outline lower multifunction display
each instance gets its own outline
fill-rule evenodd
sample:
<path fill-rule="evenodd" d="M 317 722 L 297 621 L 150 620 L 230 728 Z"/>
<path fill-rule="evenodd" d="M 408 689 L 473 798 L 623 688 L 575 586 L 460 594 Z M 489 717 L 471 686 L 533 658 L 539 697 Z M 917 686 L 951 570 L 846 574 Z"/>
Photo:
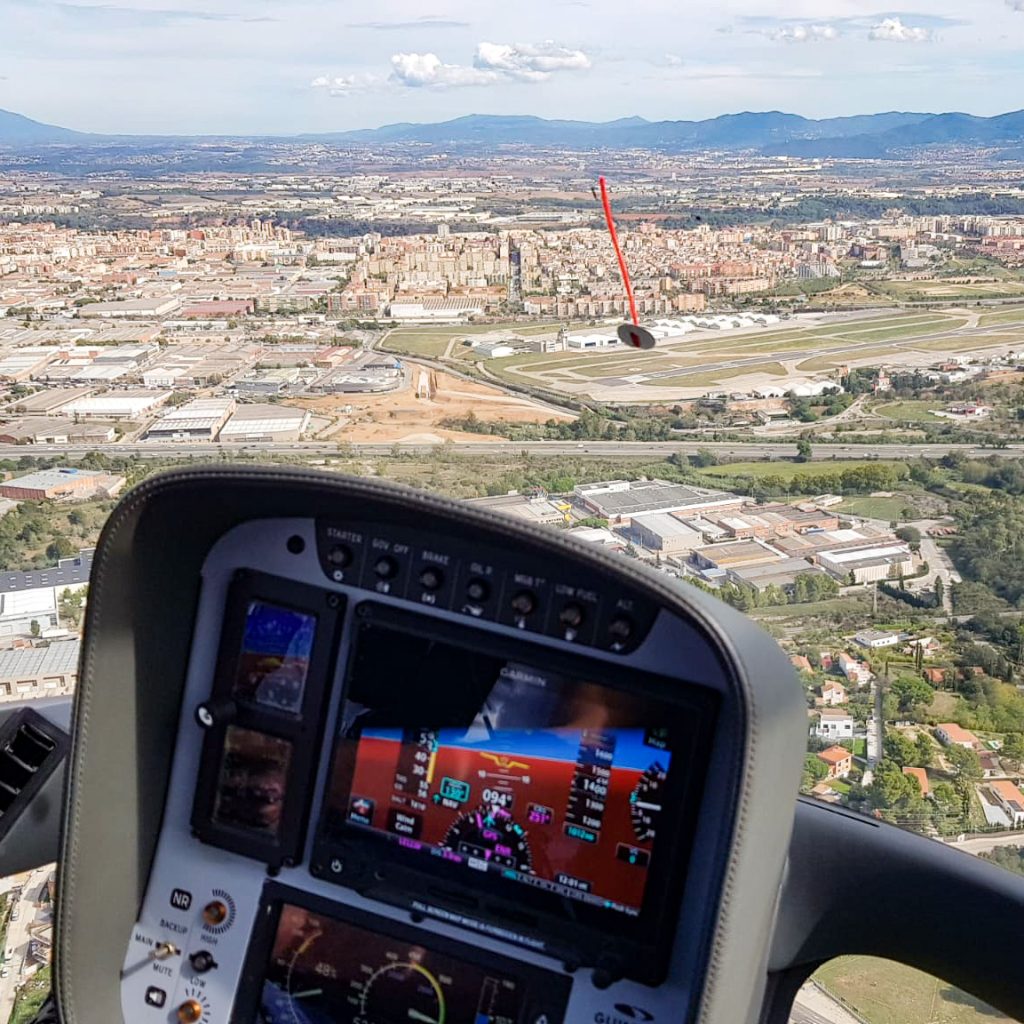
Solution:
<path fill-rule="evenodd" d="M 237 1007 L 233 1019 L 239 1024 L 502 1024 L 530 1024 L 542 1020 L 555 1024 L 563 1019 L 569 988 L 569 979 L 425 935 L 422 931 L 320 902 L 272 885 L 247 962 L 243 991 L 250 993 L 249 1004 Z"/>
<path fill-rule="evenodd" d="M 331 777 L 313 867 L 315 873 L 429 913 L 432 908 L 418 905 L 425 890 L 440 904 L 480 922 L 506 920 L 497 930 L 508 938 L 510 916 L 529 945 L 536 931 L 549 951 L 634 975 L 655 971 L 651 960 L 637 961 L 638 951 L 659 945 L 664 922 L 673 909 L 674 883 L 685 876 L 686 823 L 693 813 L 695 754 L 707 709 L 672 700 L 654 693 L 650 680 L 630 675 L 628 691 L 567 671 L 540 668 L 505 655 L 492 644 L 485 651 L 457 642 L 444 642 L 388 621 L 373 622 L 373 615 L 360 628 L 341 713 Z M 414 883 L 411 872 L 452 883 L 449 901 L 441 888 Z M 478 890 L 482 897 L 467 909 L 466 893 Z"/>

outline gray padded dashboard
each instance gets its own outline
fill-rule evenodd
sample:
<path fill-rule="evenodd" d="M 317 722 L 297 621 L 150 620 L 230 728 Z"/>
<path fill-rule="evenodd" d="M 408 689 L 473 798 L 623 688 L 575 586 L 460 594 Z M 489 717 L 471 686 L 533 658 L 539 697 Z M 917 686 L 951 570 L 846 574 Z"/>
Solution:
<path fill-rule="evenodd" d="M 540 532 L 425 495 L 368 482 L 318 474 L 231 469 L 169 473 L 128 494 L 104 532 L 94 569 L 67 795 L 57 943 L 57 993 L 64 1021 L 174 1021 L 175 1007 L 194 999 L 208 1024 L 230 1020 L 267 877 L 268 865 L 199 839 L 191 821 L 204 736 L 195 709 L 209 699 L 229 590 L 239 571 L 263 574 L 324 592 L 339 611 L 339 640 L 324 709 L 325 729 L 300 854 L 272 867 L 273 884 L 394 928 L 423 927 L 425 937 L 563 980 L 569 992 L 565 1020 L 613 1024 L 639 1009 L 659 1021 L 736 1021 L 754 1019 L 764 978 L 763 967 L 792 820 L 792 803 L 801 761 L 804 722 L 801 695 L 777 646 L 742 617 L 690 588 L 681 588 L 622 559 L 582 549 L 549 530 Z M 583 658 L 598 674 L 647 673 L 695 694 L 715 695 L 717 710 L 689 858 L 680 878 L 681 898 L 672 931 L 667 976 L 655 986 L 626 979 L 601 979 L 587 964 L 578 969 L 536 942 L 510 942 L 455 916 L 418 918 L 375 895 L 313 876 L 313 837 L 328 781 L 333 736 L 358 609 L 370 603 L 385 614 L 414 615 L 418 623 L 471 632 L 486 644 L 519 644 L 536 663 L 559 657 Z M 465 583 L 453 561 L 440 602 L 416 588 L 414 567 L 384 587 L 369 567 L 409 540 L 439 555 L 456 549 L 462 562 L 501 562 L 502 582 L 493 589 L 494 613 L 468 609 L 460 595 Z M 333 571 L 323 548 L 329 530 L 367 543 L 366 554 Z M 503 609 L 524 580 L 543 596 L 541 613 L 526 623 Z M 569 600 L 591 601 L 580 629 L 568 628 L 555 612 Z M 230 907 L 230 920 L 213 926 L 199 914 L 212 899 Z M 197 975 L 187 957 L 202 949 L 216 959 L 217 968 Z M 633 627 L 628 636 L 610 623 L 626 607 Z M 153 955 L 163 942 L 180 951 L 165 958 Z"/>

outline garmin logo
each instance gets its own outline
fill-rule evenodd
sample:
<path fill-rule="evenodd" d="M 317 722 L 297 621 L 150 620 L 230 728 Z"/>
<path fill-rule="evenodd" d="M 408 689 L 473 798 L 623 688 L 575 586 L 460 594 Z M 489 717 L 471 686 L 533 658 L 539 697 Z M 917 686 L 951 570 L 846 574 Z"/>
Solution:
<path fill-rule="evenodd" d="M 547 678 L 540 675 L 523 666 L 514 664 L 509 664 L 504 666 L 500 669 L 499 674 L 503 678 L 540 687 L 546 687 L 548 682 Z"/>
<path fill-rule="evenodd" d="M 615 1014 L 610 1014 L 598 1011 L 594 1017 L 594 1024 L 648 1024 L 654 1020 L 654 1015 L 645 1009 L 625 1003 L 616 1003 L 614 1007 Z"/>

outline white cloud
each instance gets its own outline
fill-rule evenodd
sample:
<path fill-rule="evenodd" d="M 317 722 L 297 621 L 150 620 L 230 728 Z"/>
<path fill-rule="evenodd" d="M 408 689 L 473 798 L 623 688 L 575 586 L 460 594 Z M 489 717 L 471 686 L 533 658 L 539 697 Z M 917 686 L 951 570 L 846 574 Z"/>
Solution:
<path fill-rule="evenodd" d="M 684 59 L 677 54 L 669 53 L 664 54 L 664 63 L 670 67 L 681 67 L 684 63 Z"/>
<path fill-rule="evenodd" d="M 912 26 L 903 23 L 899 17 L 887 17 L 872 27 L 869 33 L 869 39 L 877 41 L 910 42 L 914 43 L 931 41 L 933 37 L 932 29 Z"/>
<path fill-rule="evenodd" d="M 1007 6 L 1018 12 L 1024 12 L 1024 0 L 1006 0 Z"/>
<path fill-rule="evenodd" d="M 376 76 L 366 75 L 321 75 L 316 77 L 310 82 L 310 86 L 315 89 L 323 89 L 333 96 L 343 96 L 365 90 L 380 83 L 380 79 Z"/>
<path fill-rule="evenodd" d="M 807 25 L 797 24 L 780 27 L 769 34 L 772 39 L 785 42 L 800 42 L 831 41 L 839 38 L 840 33 L 834 25 L 814 24 Z"/>
<path fill-rule="evenodd" d="M 549 40 L 539 44 L 501 44 L 482 42 L 478 45 L 474 61 L 475 68 L 500 72 L 511 77 L 529 81 L 545 80 L 558 71 L 587 70 L 591 65 L 591 60 L 583 51 L 560 46 Z"/>
<path fill-rule="evenodd" d="M 591 66 L 591 60 L 583 51 L 560 46 L 550 40 L 539 44 L 503 44 L 484 42 L 478 44 L 472 65 L 446 64 L 435 53 L 398 53 L 391 56 L 392 70 L 391 81 L 409 87 L 450 87 L 483 86 L 512 81 L 538 82 L 548 80 L 555 72 L 585 70 Z"/>
<path fill-rule="evenodd" d="M 488 85 L 499 81 L 501 77 L 494 71 L 461 65 L 446 64 L 434 53 L 398 53 L 391 56 L 392 69 L 391 80 L 409 87 L 458 87 Z"/>

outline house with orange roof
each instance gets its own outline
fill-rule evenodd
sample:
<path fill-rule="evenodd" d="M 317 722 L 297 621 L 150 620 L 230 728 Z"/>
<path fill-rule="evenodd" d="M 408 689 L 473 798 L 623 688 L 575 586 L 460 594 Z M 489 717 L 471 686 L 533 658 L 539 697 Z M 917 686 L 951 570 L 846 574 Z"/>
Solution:
<path fill-rule="evenodd" d="M 845 778 L 850 772 L 852 768 L 852 753 L 843 747 L 837 745 L 817 753 L 818 759 L 824 762 L 828 768 L 829 778 L 838 779 Z"/>
<path fill-rule="evenodd" d="M 917 782 L 923 797 L 931 797 L 931 792 L 930 784 L 926 770 L 920 767 L 902 767 L 902 773 L 915 779 Z"/>
<path fill-rule="evenodd" d="M 989 783 L 988 788 L 1010 820 L 1011 824 L 1015 828 L 1024 826 L 1024 795 L 1016 785 L 1008 780 L 997 780 Z"/>
<path fill-rule="evenodd" d="M 958 745 L 970 749 L 976 749 L 979 745 L 979 739 L 971 732 L 954 723 L 940 723 L 935 728 L 935 735 L 945 746 Z"/>
<path fill-rule="evenodd" d="M 790 658 L 791 663 L 797 671 L 804 672 L 812 672 L 813 670 L 811 665 L 807 657 L 803 655 L 792 655 Z"/>

